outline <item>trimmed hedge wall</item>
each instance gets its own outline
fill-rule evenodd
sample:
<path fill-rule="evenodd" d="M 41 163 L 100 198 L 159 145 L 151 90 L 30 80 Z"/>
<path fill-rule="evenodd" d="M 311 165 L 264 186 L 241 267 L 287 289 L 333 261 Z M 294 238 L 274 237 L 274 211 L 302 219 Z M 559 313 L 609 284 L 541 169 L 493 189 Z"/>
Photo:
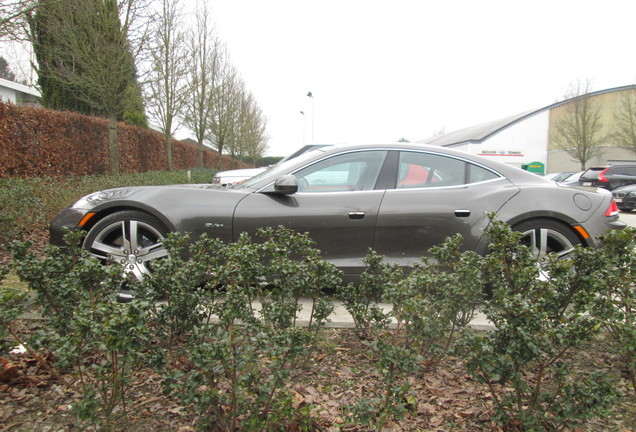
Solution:
<path fill-rule="evenodd" d="M 0 178 L 46 176 L 69 176 L 93 174 L 105 174 L 109 171 L 108 148 L 108 120 L 70 112 L 50 110 L 36 107 L 17 106 L 0 102 Z M 155 171 L 167 170 L 167 161 L 164 136 L 156 131 L 119 123 L 118 128 L 120 163 L 121 173 Z M 198 150 L 196 145 L 181 141 L 173 141 L 173 169 L 178 170 L 197 168 Z M 218 168 L 218 153 L 206 147 L 204 151 L 204 166 L 211 168 Z M 246 164 L 223 157 L 222 169 L 247 167 Z"/>

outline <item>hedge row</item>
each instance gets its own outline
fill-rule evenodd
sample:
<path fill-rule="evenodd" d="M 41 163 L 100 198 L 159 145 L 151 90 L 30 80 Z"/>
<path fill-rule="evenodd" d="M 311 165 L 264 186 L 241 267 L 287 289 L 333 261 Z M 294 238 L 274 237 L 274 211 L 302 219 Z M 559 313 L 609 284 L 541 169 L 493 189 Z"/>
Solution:
<path fill-rule="evenodd" d="M 17 106 L 0 102 L 0 178 L 21 177 L 68 176 L 109 173 L 108 149 L 108 120 L 70 112 L 56 111 L 35 107 Z M 167 164 L 164 135 L 151 130 L 120 123 L 118 129 L 121 173 L 127 173 L 166 170 Z M 175 170 L 191 169 L 197 167 L 198 149 L 196 145 L 182 141 L 173 141 L 173 166 Z M 204 167 L 219 168 L 218 153 L 206 148 L 204 152 Z M 247 166 L 224 156 L 221 165 L 222 169 Z"/>

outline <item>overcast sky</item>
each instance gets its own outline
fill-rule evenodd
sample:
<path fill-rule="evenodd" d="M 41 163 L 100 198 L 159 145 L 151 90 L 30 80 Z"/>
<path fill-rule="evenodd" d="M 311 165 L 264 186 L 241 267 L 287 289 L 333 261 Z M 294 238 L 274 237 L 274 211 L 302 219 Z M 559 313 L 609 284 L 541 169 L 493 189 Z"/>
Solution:
<path fill-rule="evenodd" d="M 232 61 L 268 118 L 269 155 L 284 155 L 311 141 L 322 142 L 387 142 L 405 138 L 414 142 L 429 137 L 441 130 L 448 132 L 548 105 L 562 98 L 572 81 L 592 79 L 594 91 L 636 83 L 636 1 L 540 0 L 527 1 L 419 0 L 207 0 L 220 37 L 226 44 Z M 306 95 L 311 90 L 313 100 Z"/>
<path fill-rule="evenodd" d="M 591 79 L 594 91 L 636 83 L 636 0 L 531 0 L 280 0 L 206 0 L 220 39 L 226 44 L 232 61 L 268 119 L 269 155 L 283 156 L 310 142 L 389 142 L 405 138 L 411 141 L 421 140 L 443 131 L 448 132 L 542 107 L 562 99 L 571 83 Z M 183 0 L 190 11 L 197 0 Z M 183 138 L 191 135 L 181 129 L 176 136 Z"/>

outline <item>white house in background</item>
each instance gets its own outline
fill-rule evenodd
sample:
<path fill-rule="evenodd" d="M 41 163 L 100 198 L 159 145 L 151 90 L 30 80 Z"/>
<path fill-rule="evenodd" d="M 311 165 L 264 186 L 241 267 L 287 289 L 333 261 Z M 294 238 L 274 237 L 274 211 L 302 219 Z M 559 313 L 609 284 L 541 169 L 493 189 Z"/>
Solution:
<path fill-rule="evenodd" d="M 4 79 L 0 78 L 0 101 L 12 103 L 16 105 L 40 105 L 39 101 L 41 96 L 39 91 L 28 86 Z"/>
<path fill-rule="evenodd" d="M 577 98 L 572 98 L 537 109 L 518 114 L 504 119 L 478 125 L 419 141 L 423 143 L 456 148 L 474 154 L 538 172 L 548 173 L 579 170 L 581 165 L 558 145 L 562 140 L 558 126 L 565 115 L 569 105 Z M 608 165 L 619 163 L 636 163 L 636 151 L 621 147 L 615 140 L 614 135 L 617 129 L 617 114 L 622 108 L 624 98 L 635 94 L 636 84 L 593 92 L 589 95 L 599 113 L 602 127 L 598 135 L 605 137 L 597 155 L 588 162 L 587 166 Z"/>

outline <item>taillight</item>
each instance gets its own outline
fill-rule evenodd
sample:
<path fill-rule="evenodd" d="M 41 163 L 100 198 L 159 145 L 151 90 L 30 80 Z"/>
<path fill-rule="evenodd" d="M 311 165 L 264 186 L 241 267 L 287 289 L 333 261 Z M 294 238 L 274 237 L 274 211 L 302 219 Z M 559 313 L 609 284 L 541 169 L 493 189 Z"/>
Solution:
<path fill-rule="evenodd" d="M 600 182 L 607 183 L 608 181 L 606 177 L 605 176 L 606 171 L 607 173 L 608 168 L 603 170 L 598 174 L 598 179 Z"/>
<path fill-rule="evenodd" d="M 605 215 L 606 216 L 610 217 L 611 216 L 615 216 L 619 214 L 619 211 L 616 202 L 612 199 L 611 203 L 606 212 Z"/>

